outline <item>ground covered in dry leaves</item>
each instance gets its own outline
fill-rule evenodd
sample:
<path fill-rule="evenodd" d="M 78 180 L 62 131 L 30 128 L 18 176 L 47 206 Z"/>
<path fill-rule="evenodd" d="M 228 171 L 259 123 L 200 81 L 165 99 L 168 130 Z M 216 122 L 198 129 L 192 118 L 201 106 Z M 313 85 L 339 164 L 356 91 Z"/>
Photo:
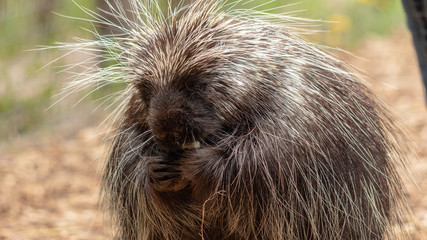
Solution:
<path fill-rule="evenodd" d="M 98 207 L 100 169 L 106 149 L 96 127 L 86 127 L 71 138 L 65 138 L 56 133 L 52 133 L 47 136 L 14 141 L 2 144 L 0 150 L 0 239 L 108 239 L 102 220 L 103 216 Z M 368 83 L 386 104 L 392 107 L 403 120 L 418 155 L 418 160 L 411 157 L 414 183 L 406 180 L 407 193 L 410 206 L 414 214 L 414 223 L 407 225 L 413 239 L 427 239 L 427 115 L 420 78 L 409 34 L 402 30 L 387 39 L 371 38 L 356 51 L 355 55 L 361 58 L 338 54 L 363 72 L 369 78 Z"/>

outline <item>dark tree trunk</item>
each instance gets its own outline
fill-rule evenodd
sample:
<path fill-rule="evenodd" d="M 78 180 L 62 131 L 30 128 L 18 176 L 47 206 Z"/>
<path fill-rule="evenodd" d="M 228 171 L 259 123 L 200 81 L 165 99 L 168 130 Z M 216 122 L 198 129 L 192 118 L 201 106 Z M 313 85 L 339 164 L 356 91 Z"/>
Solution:
<path fill-rule="evenodd" d="M 52 31 L 52 13 L 54 9 L 54 1 L 52 0 L 38 0 L 35 5 L 36 11 L 36 23 L 42 35 L 47 37 L 51 35 Z"/>

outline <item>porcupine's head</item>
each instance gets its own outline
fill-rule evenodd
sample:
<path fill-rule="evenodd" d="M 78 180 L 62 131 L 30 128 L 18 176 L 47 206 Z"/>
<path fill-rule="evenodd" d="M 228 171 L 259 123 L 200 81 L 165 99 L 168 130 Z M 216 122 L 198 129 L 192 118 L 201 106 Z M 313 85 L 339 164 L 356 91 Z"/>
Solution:
<path fill-rule="evenodd" d="M 253 99 L 244 99 L 248 95 L 245 81 L 244 74 L 237 72 L 233 58 L 236 53 L 246 49 L 232 49 L 235 43 L 231 33 L 233 28 L 238 28 L 239 23 L 218 13 L 212 14 L 213 8 L 220 7 L 210 1 L 198 1 L 183 13 L 172 13 L 171 17 L 152 24 L 151 26 L 132 36 L 126 58 L 129 77 L 132 81 L 134 100 L 130 101 L 132 113 L 128 117 L 130 122 L 135 121 L 143 122 L 148 128 L 158 145 L 167 150 L 172 151 L 190 148 L 197 148 L 201 143 L 212 140 L 211 135 L 224 129 L 227 125 L 240 124 L 251 114 L 245 111 L 255 105 Z M 140 112 L 139 117 L 135 118 L 135 112 Z"/>
<path fill-rule="evenodd" d="M 215 61 L 215 56 L 210 56 L 209 49 L 213 47 L 210 42 L 195 43 L 191 35 L 204 30 L 197 28 L 200 23 L 195 23 L 189 26 L 177 19 L 172 18 L 168 24 L 164 23 L 158 26 L 161 30 L 141 41 L 137 40 L 136 44 L 141 44 L 141 52 L 137 53 L 137 58 L 133 59 L 131 68 L 135 77 L 134 84 L 138 98 L 140 98 L 142 104 L 138 106 L 146 109 L 147 113 L 145 121 L 158 144 L 168 150 L 176 150 L 195 147 L 206 137 L 218 130 L 220 125 L 210 95 L 215 77 L 211 68 Z M 205 54 L 208 56 L 200 56 Z"/>
<path fill-rule="evenodd" d="M 144 122 L 151 132 L 159 145 L 168 150 L 195 148 L 201 143 L 214 141 L 220 137 L 210 136 L 221 131 L 234 132 L 239 128 L 249 129 L 259 121 L 270 120 L 273 112 L 285 112 L 282 102 L 296 102 L 289 99 L 301 99 L 300 91 L 296 91 L 299 79 L 293 80 L 301 69 L 300 59 L 295 59 L 297 55 L 309 55 L 301 52 L 313 50 L 299 47 L 301 39 L 279 30 L 276 26 L 245 19 L 245 15 L 235 16 L 227 12 L 218 11 L 222 4 L 211 0 L 196 1 L 190 6 L 164 19 L 151 22 L 137 31 L 133 32 L 126 51 L 127 74 L 131 80 L 136 100 L 131 101 L 131 119 Z M 276 79 L 290 80 L 285 85 Z M 135 111 L 140 111 L 139 117 L 135 118 Z M 285 96 L 282 91 L 287 91 Z"/>

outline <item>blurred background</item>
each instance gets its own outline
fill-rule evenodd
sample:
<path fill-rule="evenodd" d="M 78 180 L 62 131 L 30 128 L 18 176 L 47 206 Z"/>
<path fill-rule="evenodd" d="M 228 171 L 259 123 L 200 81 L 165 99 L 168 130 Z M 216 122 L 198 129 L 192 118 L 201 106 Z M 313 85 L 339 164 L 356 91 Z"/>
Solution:
<path fill-rule="evenodd" d="M 82 62 L 90 56 L 79 52 L 71 53 L 55 49 L 37 50 L 46 46 L 53 46 L 60 42 L 77 42 L 76 38 L 93 39 L 91 32 L 95 27 L 87 20 L 92 18 L 81 9 L 82 7 L 97 11 L 107 8 L 103 0 L 0 0 L 0 239 L 108 239 L 103 230 L 102 215 L 97 206 L 99 183 L 99 172 L 106 149 L 99 125 L 111 110 L 105 100 L 117 87 L 103 87 L 89 95 L 89 90 L 75 93 L 64 98 L 59 93 L 66 82 L 72 79 L 73 73 L 61 70 L 67 65 Z M 407 225 L 413 239 L 427 239 L 427 172 L 427 116 L 421 82 L 409 32 L 406 28 L 404 13 L 399 0 L 278 0 L 260 8 L 276 12 L 288 12 L 295 16 L 319 20 L 315 29 L 322 30 L 306 37 L 311 41 L 334 48 L 344 49 L 354 54 L 333 50 L 334 54 L 358 68 L 367 78 L 367 83 L 387 105 L 391 107 L 402 120 L 402 124 L 409 134 L 419 159 L 412 159 L 414 183 L 407 180 L 407 192 L 414 215 L 414 222 Z M 255 0 L 239 7 L 249 8 L 263 4 L 263 0 Z M 166 1 L 159 1 L 161 6 L 167 6 Z"/>

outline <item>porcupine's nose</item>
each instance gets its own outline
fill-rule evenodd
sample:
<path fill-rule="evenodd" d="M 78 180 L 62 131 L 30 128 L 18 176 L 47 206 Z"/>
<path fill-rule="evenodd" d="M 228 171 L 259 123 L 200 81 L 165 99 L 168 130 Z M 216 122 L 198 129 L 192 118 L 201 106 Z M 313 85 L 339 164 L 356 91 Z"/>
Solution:
<path fill-rule="evenodd" d="M 182 93 L 171 91 L 165 91 L 158 93 L 151 99 L 149 108 L 148 123 L 156 140 L 160 145 L 168 150 L 173 151 L 189 148 L 197 148 L 199 143 L 196 138 L 199 136 L 197 124 L 194 121 L 194 113 L 190 103 Z"/>

